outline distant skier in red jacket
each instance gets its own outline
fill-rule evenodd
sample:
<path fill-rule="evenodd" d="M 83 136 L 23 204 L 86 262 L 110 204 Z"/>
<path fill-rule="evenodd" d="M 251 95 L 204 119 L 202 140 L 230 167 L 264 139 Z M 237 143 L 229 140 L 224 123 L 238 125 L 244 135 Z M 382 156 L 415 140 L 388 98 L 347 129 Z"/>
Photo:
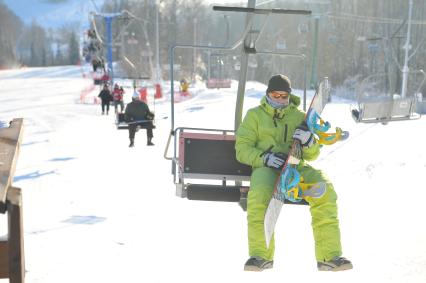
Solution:
<path fill-rule="evenodd" d="M 113 99 L 115 111 L 116 115 L 118 112 L 118 107 L 120 104 L 120 113 L 122 113 L 124 108 L 123 95 L 124 97 L 124 91 L 123 87 L 119 87 L 118 83 L 114 85 L 113 95 Z"/>

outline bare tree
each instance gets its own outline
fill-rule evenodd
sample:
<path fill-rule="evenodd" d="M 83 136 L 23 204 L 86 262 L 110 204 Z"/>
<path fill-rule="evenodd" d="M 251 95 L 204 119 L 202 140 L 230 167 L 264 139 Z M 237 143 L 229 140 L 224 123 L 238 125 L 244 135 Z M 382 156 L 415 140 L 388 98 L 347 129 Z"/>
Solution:
<path fill-rule="evenodd" d="M 0 1 L 0 67 L 7 67 L 11 66 L 16 65 L 18 60 L 16 52 L 16 46 L 21 34 L 23 26 L 22 21 L 11 11 L 2 3 Z"/>

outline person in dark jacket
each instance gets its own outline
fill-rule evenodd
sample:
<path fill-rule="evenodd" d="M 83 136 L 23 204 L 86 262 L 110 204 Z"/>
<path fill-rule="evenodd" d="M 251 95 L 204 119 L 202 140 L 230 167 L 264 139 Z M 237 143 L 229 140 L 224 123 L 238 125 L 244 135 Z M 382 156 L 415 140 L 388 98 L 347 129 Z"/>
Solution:
<path fill-rule="evenodd" d="M 154 126 L 152 121 L 155 115 L 150 111 L 148 106 L 145 102 L 141 101 L 137 92 L 134 92 L 132 98 L 132 102 L 127 105 L 125 111 L 125 119 L 128 123 L 129 127 L 129 135 L 130 143 L 129 147 L 133 147 L 134 145 L 135 134 L 137 130 L 138 126 L 147 129 L 147 145 L 150 146 L 154 145 L 152 142 L 153 134 L 153 130 Z"/>
<path fill-rule="evenodd" d="M 107 84 L 104 84 L 103 88 L 99 94 L 98 96 L 101 100 L 102 115 L 104 115 L 106 109 L 106 113 L 108 116 L 110 103 L 113 99 L 113 98 Z"/>

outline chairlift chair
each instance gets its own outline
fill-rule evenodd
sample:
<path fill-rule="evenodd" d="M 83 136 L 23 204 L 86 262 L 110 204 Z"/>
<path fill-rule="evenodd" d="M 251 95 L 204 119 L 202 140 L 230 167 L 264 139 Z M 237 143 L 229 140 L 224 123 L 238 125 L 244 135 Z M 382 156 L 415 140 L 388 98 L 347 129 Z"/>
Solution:
<path fill-rule="evenodd" d="M 227 76 L 227 72 L 224 72 L 224 64 L 227 63 L 225 59 L 224 61 L 225 55 L 220 53 L 215 53 L 217 54 L 209 54 L 210 58 L 209 59 L 210 64 L 209 69 L 209 75 L 208 79 L 206 83 L 206 87 L 211 89 L 212 88 L 230 88 L 231 86 L 231 81 Z"/>
<path fill-rule="evenodd" d="M 115 123 L 118 130 L 128 129 L 130 124 L 135 122 L 127 121 L 124 113 L 118 113 L 116 114 Z M 155 125 L 155 118 L 152 120 L 141 120 L 137 121 L 138 125 L 141 129 L 146 129 L 149 125 L 152 122 L 154 130 L 156 128 Z M 130 77 L 128 78 L 133 80 L 133 88 L 135 92 L 137 87 L 137 82 L 141 80 L 148 80 L 152 78 L 148 77 Z M 155 106 L 156 100 L 154 96 L 153 104 L 153 108 L 151 112 L 155 114 Z"/>
<path fill-rule="evenodd" d="M 263 9 L 236 7 L 228 7 L 214 6 L 212 10 L 240 12 L 247 13 L 248 19 L 244 33 L 234 45 L 229 47 L 224 46 L 178 45 L 170 46 L 171 114 L 171 129 L 164 153 L 164 158 L 172 161 L 172 172 L 177 196 L 193 200 L 238 202 L 245 211 L 251 173 L 251 167 L 237 162 L 235 154 L 235 131 L 242 119 L 242 110 L 247 72 L 249 54 L 276 55 L 284 57 L 295 57 L 301 59 L 303 63 L 304 81 L 304 109 L 306 109 L 306 85 L 307 77 L 306 56 L 302 54 L 293 54 L 277 51 L 257 51 L 255 45 L 268 17 L 264 20 L 263 27 L 255 31 L 252 26 L 254 15 L 260 14 L 268 16 L 270 14 L 296 14 L 309 15 L 311 11 L 272 9 Z M 224 51 L 231 51 L 242 45 L 241 66 L 237 95 L 235 115 L 235 130 L 197 128 L 174 128 L 174 49 L 179 48 L 185 48 Z M 169 147 L 173 144 L 173 155 L 168 157 Z M 295 204 L 307 204 L 306 202 L 294 203 Z"/>
<path fill-rule="evenodd" d="M 402 75 L 402 82 L 400 94 L 394 94 L 388 73 L 373 75 L 365 79 L 361 84 L 360 90 L 358 92 L 358 109 L 351 109 L 352 117 L 358 122 L 372 123 L 379 122 L 385 124 L 391 121 L 411 120 L 420 118 L 421 114 L 415 112 L 417 109 L 418 94 L 425 80 L 426 76 L 423 70 L 415 71 L 410 71 L 408 65 L 409 61 L 416 52 L 422 43 L 417 46 L 411 55 L 409 53 L 410 48 L 411 27 L 412 21 L 413 1 L 410 0 L 409 5 L 407 23 L 407 31 L 406 40 L 404 46 L 404 64 L 400 68 Z M 420 73 L 423 77 L 417 89 L 415 87 L 415 76 Z M 398 32 L 401 26 L 394 35 Z"/>
<path fill-rule="evenodd" d="M 402 97 L 398 94 L 394 94 L 390 85 L 390 81 L 388 75 L 384 73 L 370 76 L 363 80 L 357 90 L 357 103 L 356 107 L 352 107 L 351 112 L 353 118 L 356 122 L 369 123 L 381 123 L 385 124 L 392 121 L 398 121 L 418 119 L 421 117 L 421 113 L 417 113 L 417 107 L 418 97 L 415 95 L 420 92 L 420 90 L 426 78 L 425 73 L 421 70 L 417 71 L 410 71 L 410 76 L 421 74 L 423 78 L 418 85 L 418 87 L 410 87 L 407 97 Z"/>

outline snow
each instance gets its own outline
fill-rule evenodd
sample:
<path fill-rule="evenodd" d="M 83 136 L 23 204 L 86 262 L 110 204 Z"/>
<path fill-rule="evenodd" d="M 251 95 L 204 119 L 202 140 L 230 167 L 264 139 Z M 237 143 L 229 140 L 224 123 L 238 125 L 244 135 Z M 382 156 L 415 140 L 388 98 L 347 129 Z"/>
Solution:
<path fill-rule="evenodd" d="M 113 114 L 100 116 L 100 106 L 89 102 L 80 103 L 80 94 L 91 85 L 91 80 L 83 77 L 81 68 L 73 66 L 0 71 L 0 125 L 6 126 L 12 118 L 24 118 L 24 136 L 13 185 L 23 189 L 26 278 L 27 283 L 88 282 L 287 282 L 426 282 L 426 233 L 423 176 L 426 172 L 426 153 L 424 147 L 426 119 L 383 124 L 356 124 L 350 116 L 348 104 L 338 100 L 327 106 L 323 115 L 333 124 L 351 132 L 348 140 L 332 146 L 324 147 L 319 159 L 311 164 L 324 170 L 332 180 L 338 195 L 339 214 L 344 256 L 354 261 L 354 270 L 336 273 L 318 272 L 316 266 L 309 208 L 285 205 L 277 225 L 275 268 L 261 273 L 242 272 L 243 264 L 247 260 L 246 215 L 237 204 L 193 201 L 176 197 L 169 161 L 163 158 L 170 127 L 170 108 L 166 81 L 164 91 L 166 98 L 155 103 L 157 129 L 153 130 L 155 147 L 147 147 L 145 131 L 137 132 L 135 148 L 128 148 L 128 131 L 115 129 Z M 176 104 L 175 127 L 182 126 L 233 129 L 236 86 L 235 81 L 231 89 L 208 90 L 198 84 L 190 90 L 195 95 Z M 266 87 L 256 82 L 248 82 L 244 111 L 257 104 Z M 6 217 L 0 214 L 0 237 L 6 233 Z M 96 96 L 100 88 L 96 87 L 88 96 Z M 129 100 L 132 91 L 127 91 L 125 100 Z"/>

